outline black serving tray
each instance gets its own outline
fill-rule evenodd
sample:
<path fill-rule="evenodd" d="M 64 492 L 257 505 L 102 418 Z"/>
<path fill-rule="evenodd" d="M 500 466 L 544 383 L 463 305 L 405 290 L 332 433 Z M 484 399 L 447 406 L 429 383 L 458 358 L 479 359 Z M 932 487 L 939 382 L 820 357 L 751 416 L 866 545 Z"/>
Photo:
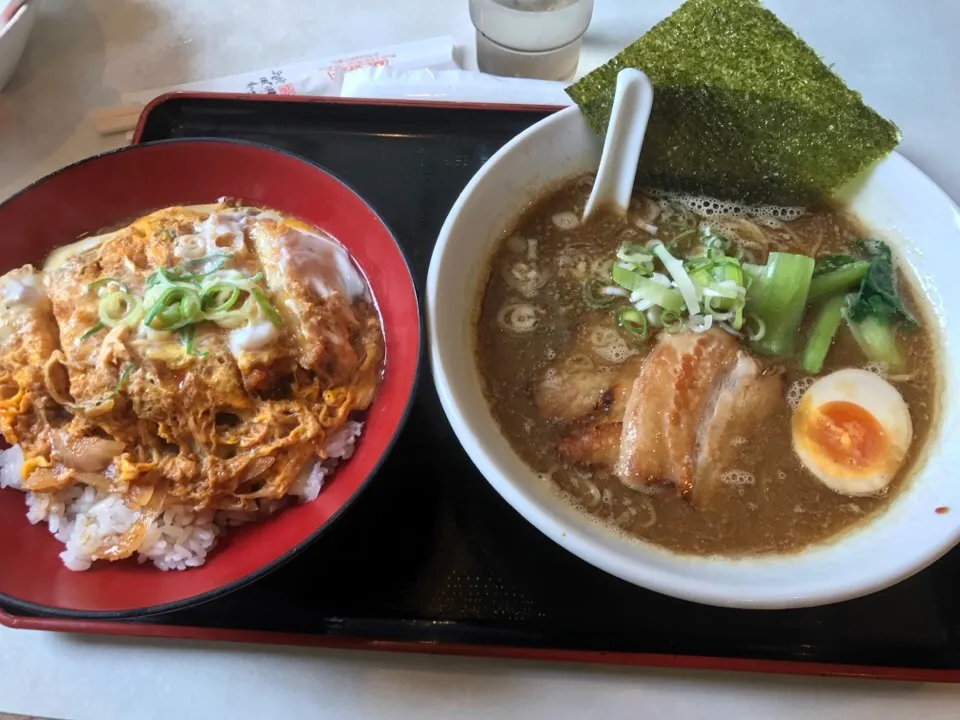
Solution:
<path fill-rule="evenodd" d="M 196 607 L 136 621 L 80 621 L 30 617 L 0 612 L 0 621 L 12 626 L 110 634 L 209 638 L 533 658 L 936 680 L 960 682 L 960 548 L 926 571 L 890 589 L 861 599 L 812 609 L 781 611 L 742 611 L 701 606 L 642 590 L 597 570 L 552 543 L 520 517 L 487 484 L 460 447 L 442 411 L 432 382 L 425 376 L 407 426 L 379 474 L 339 523 L 290 563 L 251 586 Z M 408 257 L 419 293 L 423 293 L 432 248 L 447 212 L 473 174 L 509 139 L 555 110 L 551 108 L 189 95 L 171 95 L 157 100 L 142 115 L 136 142 L 188 137 L 242 138 L 305 155 L 343 178 L 369 202 L 393 230 Z"/>

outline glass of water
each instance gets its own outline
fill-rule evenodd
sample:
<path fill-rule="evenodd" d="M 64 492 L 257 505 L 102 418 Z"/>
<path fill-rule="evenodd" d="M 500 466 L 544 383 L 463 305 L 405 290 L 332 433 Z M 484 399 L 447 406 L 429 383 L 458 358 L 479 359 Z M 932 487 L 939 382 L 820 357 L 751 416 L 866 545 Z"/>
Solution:
<path fill-rule="evenodd" d="M 591 20 L 595 0 L 469 0 L 471 18 L 477 32 L 477 57 L 479 69 L 490 74 L 512 77 L 526 77 L 553 80 L 571 80 L 575 74 L 578 66 L 582 38 Z"/>

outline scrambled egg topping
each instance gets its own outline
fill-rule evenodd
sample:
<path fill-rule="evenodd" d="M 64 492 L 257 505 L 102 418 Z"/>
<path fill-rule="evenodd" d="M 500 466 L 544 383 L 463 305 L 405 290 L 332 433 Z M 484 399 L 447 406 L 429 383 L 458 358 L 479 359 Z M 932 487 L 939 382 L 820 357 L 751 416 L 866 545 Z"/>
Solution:
<path fill-rule="evenodd" d="M 23 488 L 37 492 L 56 492 L 77 483 L 124 495 L 129 505 L 143 508 L 137 534 L 165 507 L 180 505 L 200 509 L 258 510 L 258 500 L 283 498 L 299 473 L 324 456 L 324 439 L 343 425 L 351 413 L 369 408 L 381 377 L 384 349 L 380 321 L 364 280 L 342 247 L 309 226 L 270 211 L 225 202 L 212 206 L 174 207 L 152 213 L 121 229 L 54 251 L 41 270 L 26 265 L 0 278 L 0 429 L 8 443 L 19 443 L 24 453 Z M 135 536 L 117 546 L 118 558 L 137 546 Z"/>

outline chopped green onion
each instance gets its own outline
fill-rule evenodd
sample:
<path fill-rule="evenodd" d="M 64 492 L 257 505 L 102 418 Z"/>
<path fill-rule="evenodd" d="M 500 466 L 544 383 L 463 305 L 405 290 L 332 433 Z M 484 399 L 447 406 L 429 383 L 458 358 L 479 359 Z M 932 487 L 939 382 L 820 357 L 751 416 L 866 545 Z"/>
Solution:
<path fill-rule="evenodd" d="M 856 261 L 814 277 L 811 281 L 808 296 L 808 302 L 812 302 L 832 294 L 848 290 L 861 282 L 869 270 L 871 265 L 870 261 Z"/>
<path fill-rule="evenodd" d="M 751 278 L 746 297 L 746 309 L 764 323 L 766 331 L 762 339 L 751 342 L 753 350 L 761 354 L 775 356 L 787 356 L 793 354 L 796 334 L 805 309 L 808 291 L 814 267 L 814 261 L 811 257 L 795 254 L 774 252 L 769 255 L 767 266 L 742 266 Z"/>
<path fill-rule="evenodd" d="M 688 312 L 692 315 L 698 314 L 700 309 L 698 295 L 695 285 L 685 270 L 681 261 L 671 255 L 665 246 L 661 243 L 652 247 L 652 251 L 661 261 L 671 277 L 684 301 Z"/>
<path fill-rule="evenodd" d="M 665 311 L 660 314 L 660 319 L 665 331 L 672 334 L 678 332 L 684 328 L 684 322 L 679 312 L 669 311 Z"/>
<path fill-rule="evenodd" d="M 106 327 L 114 327 L 120 324 L 133 325 L 139 318 L 141 307 L 140 301 L 127 291 L 110 293 L 101 299 L 98 308 L 100 323 Z"/>
<path fill-rule="evenodd" d="M 642 266 L 652 271 L 654 258 L 652 255 L 647 252 L 645 247 L 626 243 L 617 250 L 616 256 L 620 261 Z"/>
<path fill-rule="evenodd" d="M 153 286 L 164 280 L 171 284 L 182 282 L 194 283 L 222 269 L 226 263 L 234 255 L 225 253 L 215 253 L 198 258 L 188 259 L 171 268 L 161 267 L 149 275 L 145 283 L 148 288 Z M 213 261 L 218 261 L 215 266 L 203 272 L 192 272 L 189 268 L 197 264 Z"/>
<path fill-rule="evenodd" d="M 841 322 L 844 309 L 848 302 L 846 296 L 841 293 L 826 300 L 821 307 L 801 355 L 801 366 L 804 371 L 811 374 L 816 374 L 820 372 Z"/>
<path fill-rule="evenodd" d="M 751 341 L 758 341 L 762 339 L 766 332 L 766 325 L 762 320 L 755 316 L 750 315 L 744 317 L 743 328 L 747 337 Z M 751 323 L 755 329 L 751 329 Z"/>
<path fill-rule="evenodd" d="M 715 307 L 720 310 L 733 310 L 738 304 L 737 300 L 745 293 L 744 282 L 744 276 L 739 262 L 735 258 L 723 256 L 714 258 L 706 258 L 702 257 L 687 261 L 685 265 L 689 275 L 695 286 L 704 294 L 714 293 L 714 296 L 724 298 L 722 302 L 716 303 Z"/>
<path fill-rule="evenodd" d="M 705 226 L 702 230 L 707 258 L 717 259 L 725 256 L 729 249 L 731 243 L 729 239 L 723 236 L 714 233 L 709 226 Z"/>
<path fill-rule="evenodd" d="M 181 329 L 179 334 L 182 342 L 183 342 L 186 354 L 193 356 L 204 357 L 209 354 L 205 351 L 198 351 L 194 345 L 194 340 L 196 325 L 188 325 Z"/>
<path fill-rule="evenodd" d="M 703 303 L 705 314 L 708 314 L 718 321 L 729 320 L 734 317 L 735 313 L 733 309 L 724 309 L 723 303 L 728 307 L 732 299 L 714 295 L 705 297 Z"/>
<path fill-rule="evenodd" d="M 282 327 L 282 320 L 280 315 L 270 302 L 258 288 L 252 288 L 251 293 L 262 310 L 272 324 L 276 327 Z"/>
<path fill-rule="evenodd" d="M 584 303 L 590 308 L 597 309 L 606 307 L 613 303 L 616 297 L 602 292 L 607 286 L 597 279 L 587 279 L 581 285 L 581 297 Z"/>
<path fill-rule="evenodd" d="M 178 278 L 181 280 L 194 282 L 202 279 L 218 271 L 224 267 L 227 261 L 233 257 L 233 255 L 224 253 L 218 253 L 184 261 L 173 269 L 178 272 Z M 196 273 L 190 273 L 186 272 L 186 266 L 210 261 L 217 260 L 217 264 L 212 268 L 204 272 Z"/>
<path fill-rule="evenodd" d="M 107 395 L 99 400 L 84 406 L 71 406 L 76 409 L 85 410 L 91 410 L 111 400 L 118 394 L 132 372 L 136 367 L 132 362 L 124 368 L 114 389 Z"/>
<path fill-rule="evenodd" d="M 88 338 L 95 334 L 104 328 L 104 324 L 99 321 L 86 331 L 79 337 L 78 342 L 82 342 Z"/>
<path fill-rule="evenodd" d="M 200 297 L 198 293 L 185 293 L 180 302 L 180 314 L 186 319 L 193 319 L 200 315 L 202 309 L 202 305 Z"/>
<path fill-rule="evenodd" d="M 648 333 L 648 328 L 646 315 L 632 307 L 626 306 L 618 308 L 615 312 L 616 319 L 619 326 L 639 340 L 646 340 Z"/>
<path fill-rule="evenodd" d="M 615 282 L 637 296 L 639 300 L 648 300 L 668 310 L 679 312 L 684 308 L 683 298 L 677 290 L 663 285 L 651 279 L 617 265 L 613 269 L 613 278 Z"/>
<path fill-rule="evenodd" d="M 217 282 L 205 288 L 201 297 L 201 305 L 204 311 L 208 314 L 216 314 L 228 311 L 235 305 L 239 298 L 240 294 L 240 290 L 236 284 L 229 282 Z"/>
<path fill-rule="evenodd" d="M 180 266 L 190 266 L 195 264 L 199 264 L 213 260 L 219 260 L 221 264 L 228 260 L 233 258 L 233 254 L 229 253 L 211 253 L 213 254 L 203 256 L 198 258 L 191 258 L 183 260 L 180 264 Z"/>
<path fill-rule="evenodd" d="M 87 286 L 88 292 L 105 286 L 111 283 L 115 283 L 118 285 L 120 292 L 129 292 L 125 284 L 116 278 L 108 277 L 101 278 L 90 283 Z"/>
<path fill-rule="evenodd" d="M 687 327 L 692 331 L 696 333 L 704 332 L 710 329 L 713 323 L 713 317 L 710 315 L 706 315 L 694 314 L 689 317 L 687 323 Z"/>
<path fill-rule="evenodd" d="M 148 311 L 143 324 L 157 330 L 176 330 L 183 326 L 204 319 L 201 315 L 201 301 L 197 291 L 188 287 L 178 286 L 169 286 L 162 291 L 159 297 Z"/>

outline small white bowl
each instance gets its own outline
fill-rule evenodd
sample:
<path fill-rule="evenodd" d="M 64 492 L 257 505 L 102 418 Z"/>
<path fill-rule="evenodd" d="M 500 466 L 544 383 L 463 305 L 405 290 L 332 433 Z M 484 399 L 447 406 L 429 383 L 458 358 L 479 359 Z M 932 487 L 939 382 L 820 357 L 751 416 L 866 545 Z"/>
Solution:
<path fill-rule="evenodd" d="M 565 502 L 516 455 L 490 413 L 481 388 L 476 363 L 472 321 L 488 263 L 497 240 L 530 201 L 545 188 L 569 176 L 597 169 L 601 145 L 575 106 L 552 115 L 515 138 L 485 164 L 462 193 L 443 226 L 430 265 L 427 286 L 427 314 L 434 379 L 445 412 L 466 452 L 494 488 L 522 515 L 551 539 L 591 564 L 625 580 L 671 596 L 713 605 L 750 608 L 780 608 L 813 606 L 860 596 L 896 583 L 929 565 L 960 541 L 960 362 L 960 285 L 955 276 L 960 263 L 960 210 L 931 180 L 901 156 L 893 153 L 872 171 L 850 201 L 851 209 L 880 237 L 895 245 L 922 285 L 934 309 L 943 347 L 943 392 L 940 423 L 914 478 L 882 516 L 828 544 L 797 554 L 759 559 L 698 558 L 670 553 L 651 544 L 623 539 L 604 529 Z"/>
<path fill-rule="evenodd" d="M 29 0 L 13 17 L 10 22 L 0 28 L 0 92 L 7 85 L 17 67 L 25 48 L 39 10 L 39 0 Z"/>

